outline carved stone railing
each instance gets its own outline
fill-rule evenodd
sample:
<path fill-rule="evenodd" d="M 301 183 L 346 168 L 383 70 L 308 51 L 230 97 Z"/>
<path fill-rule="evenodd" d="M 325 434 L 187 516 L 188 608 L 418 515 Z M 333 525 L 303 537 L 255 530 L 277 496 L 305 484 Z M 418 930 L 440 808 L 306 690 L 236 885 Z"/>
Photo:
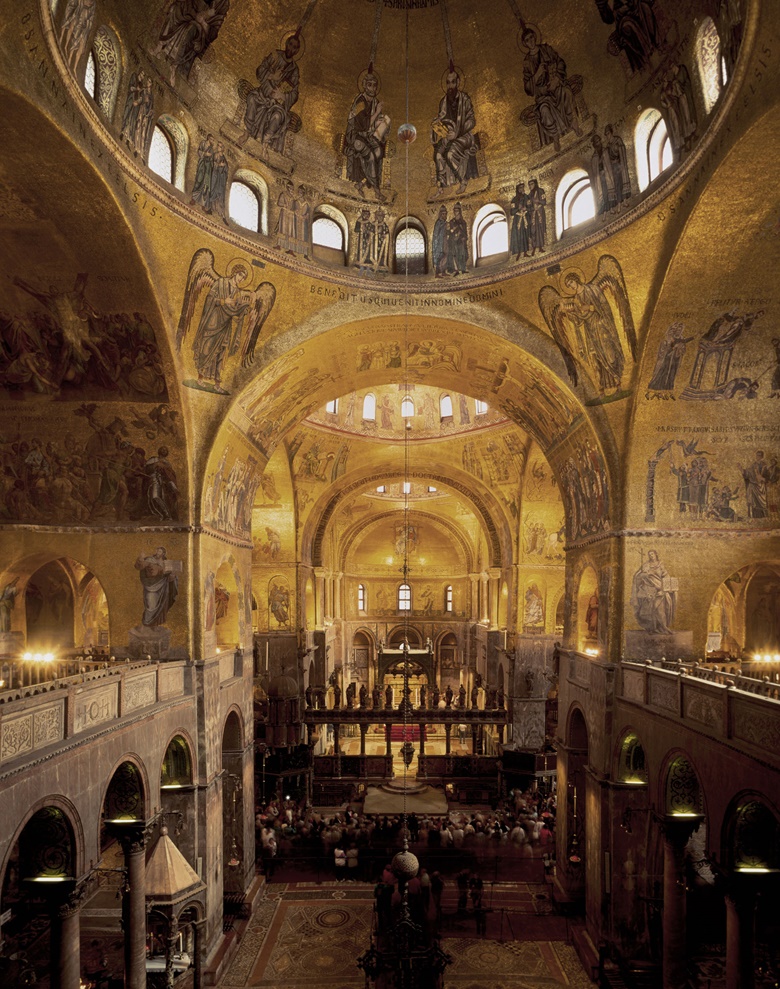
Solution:
<path fill-rule="evenodd" d="M 17 760 L 33 757 L 38 750 L 64 743 L 79 735 L 103 730 L 112 723 L 131 716 L 160 702 L 184 697 L 189 678 L 185 676 L 186 660 L 160 664 L 156 662 L 116 663 L 70 677 L 46 681 L 27 687 L 0 692 L 0 771 Z"/>
<path fill-rule="evenodd" d="M 742 749 L 780 766 L 780 684 L 755 679 L 692 664 L 657 665 L 624 661 L 620 664 L 616 695 L 623 700 L 649 708 L 656 714 L 685 722 L 698 731 Z"/>

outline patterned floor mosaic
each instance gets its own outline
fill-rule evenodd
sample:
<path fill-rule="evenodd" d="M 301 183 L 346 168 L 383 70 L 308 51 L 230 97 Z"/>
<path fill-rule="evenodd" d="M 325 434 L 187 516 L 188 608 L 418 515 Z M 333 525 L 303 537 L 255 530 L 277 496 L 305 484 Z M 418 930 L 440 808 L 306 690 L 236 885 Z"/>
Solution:
<path fill-rule="evenodd" d="M 315 987 L 365 987 L 365 979 L 354 961 L 368 947 L 373 903 L 373 887 L 368 884 L 342 885 L 334 883 L 318 887 L 301 884 L 271 886 L 249 924 L 230 969 L 219 984 L 224 989 L 255 987 L 262 989 L 311 989 Z M 591 989 L 594 985 L 586 976 L 572 947 L 563 940 L 500 941 L 464 935 L 443 938 L 442 945 L 455 959 L 444 977 L 447 989 L 550 989 L 567 986 L 577 989 Z"/>

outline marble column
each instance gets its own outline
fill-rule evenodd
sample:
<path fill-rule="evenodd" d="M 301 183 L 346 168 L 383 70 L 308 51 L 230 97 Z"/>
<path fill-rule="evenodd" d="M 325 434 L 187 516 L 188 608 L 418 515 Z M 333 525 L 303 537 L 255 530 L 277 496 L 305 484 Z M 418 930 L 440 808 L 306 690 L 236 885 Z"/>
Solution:
<path fill-rule="evenodd" d="M 446 723 L 444 727 L 445 727 L 445 755 L 451 755 L 451 739 L 452 723 Z"/>
<path fill-rule="evenodd" d="M 392 758 L 392 723 L 385 724 L 386 753 L 386 756 Z"/>
<path fill-rule="evenodd" d="M 360 755 L 365 757 L 366 753 L 366 736 L 368 728 L 368 723 L 362 723 L 359 725 L 360 731 Z"/>
<path fill-rule="evenodd" d="M 664 857 L 663 914 L 662 989 L 684 989 L 687 985 L 687 945 L 686 928 L 687 888 L 685 879 L 684 858 L 685 847 L 692 833 L 702 821 L 701 816 L 680 817 L 668 816 L 662 821 Z"/>
<path fill-rule="evenodd" d="M 124 854 L 125 867 L 127 871 L 127 890 L 124 895 L 123 907 L 125 948 L 125 989 L 146 989 L 146 893 L 145 884 L 146 846 L 144 822 L 116 826 L 120 833 L 120 841 Z"/>
<path fill-rule="evenodd" d="M 754 943 L 755 929 L 756 890 L 745 883 L 732 879 L 731 887 L 725 898 L 726 910 L 726 989 L 754 989 L 755 983 Z"/>
<path fill-rule="evenodd" d="M 71 891 L 62 898 L 58 898 L 54 890 L 54 900 L 51 905 L 51 930 L 50 941 L 51 963 L 51 989 L 80 989 L 80 913 L 81 897 L 77 891 Z"/>
<path fill-rule="evenodd" d="M 192 922 L 193 938 L 193 989 L 203 989 L 203 947 L 204 931 L 206 923 L 206 919 L 201 919 Z"/>

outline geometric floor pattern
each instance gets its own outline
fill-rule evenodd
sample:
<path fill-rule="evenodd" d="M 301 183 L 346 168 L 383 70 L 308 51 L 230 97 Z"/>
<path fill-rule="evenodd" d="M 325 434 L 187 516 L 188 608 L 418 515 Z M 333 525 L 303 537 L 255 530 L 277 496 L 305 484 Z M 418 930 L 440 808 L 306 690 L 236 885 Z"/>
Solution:
<path fill-rule="evenodd" d="M 225 989 L 308 989 L 332 987 L 363 989 L 366 976 L 357 968 L 356 960 L 368 947 L 373 907 L 373 884 L 318 883 L 271 884 L 245 930 L 239 949 L 219 986 Z M 564 940 L 512 940 L 507 928 L 502 924 L 503 943 L 495 937 L 477 938 L 474 923 L 449 925 L 451 936 L 442 937 L 442 947 L 455 959 L 445 972 L 445 985 L 450 989 L 551 989 L 566 986 L 576 989 L 591 989 L 595 985 L 586 977 L 573 948 Z M 524 902 L 529 915 L 527 925 L 515 915 L 514 925 L 526 933 L 542 933 L 543 918 L 530 916 L 539 912 L 532 890 L 502 890 L 516 903 Z M 560 923 L 549 928 L 561 932 Z"/>

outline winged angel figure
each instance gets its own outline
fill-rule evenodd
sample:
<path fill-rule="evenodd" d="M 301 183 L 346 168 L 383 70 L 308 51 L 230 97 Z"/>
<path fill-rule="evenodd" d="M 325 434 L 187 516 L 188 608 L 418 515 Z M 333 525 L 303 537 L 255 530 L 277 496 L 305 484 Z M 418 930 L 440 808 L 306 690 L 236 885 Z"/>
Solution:
<path fill-rule="evenodd" d="M 599 260 L 596 275 L 586 283 L 577 271 L 569 271 L 562 280 L 568 295 L 563 295 L 550 285 L 540 289 L 538 304 L 560 351 L 573 384 L 578 384 L 578 364 L 583 364 L 603 395 L 612 395 L 619 390 L 624 369 L 627 347 L 632 359 L 636 359 L 636 335 L 624 278 L 619 263 L 613 256 L 603 255 Z"/>
<path fill-rule="evenodd" d="M 201 295 L 207 289 L 207 293 L 193 341 L 193 356 L 198 375 L 197 382 L 183 382 L 188 386 L 223 394 L 230 394 L 221 385 L 224 358 L 237 353 L 244 328 L 246 323 L 246 337 L 241 356 L 241 364 L 243 368 L 253 363 L 255 347 L 265 321 L 273 308 L 276 296 L 275 286 L 268 282 L 261 282 L 255 290 L 250 289 L 251 279 L 249 266 L 241 260 L 231 261 L 223 277 L 214 269 L 214 254 L 206 248 L 196 251 L 191 261 L 183 304 L 176 337 L 176 344 L 179 351 L 188 332 Z"/>

